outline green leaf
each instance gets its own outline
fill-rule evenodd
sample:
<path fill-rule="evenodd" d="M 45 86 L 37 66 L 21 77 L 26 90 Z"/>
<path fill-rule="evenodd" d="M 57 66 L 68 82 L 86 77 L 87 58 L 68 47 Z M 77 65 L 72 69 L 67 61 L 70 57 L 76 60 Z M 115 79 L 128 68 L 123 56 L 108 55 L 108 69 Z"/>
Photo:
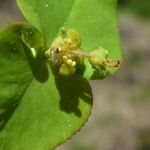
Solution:
<path fill-rule="evenodd" d="M 90 113 L 92 102 L 92 96 L 91 89 L 88 82 L 84 79 L 76 75 L 71 77 L 64 78 L 52 72 L 48 68 L 43 55 L 43 43 L 36 45 L 33 40 L 39 38 L 39 41 L 42 41 L 42 38 L 37 30 L 29 25 L 17 24 L 8 27 L 0 31 L 0 77 L 0 127 L 0 149 L 3 150 L 45 150 L 52 149 L 63 142 L 77 132 L 84 124 Z"/>
<path fill-rule="evenodd" d="M 109 58 L 113 60 L 121 60 L 122 56 L 119 35 L 118 33 L 116 7 L 117 0 L 58 0 L 18 0 L 19 7 L 20 7 L 23 13 L 28 20 L 33 25 L 43 33 L 47 47 L 50 47 L 51 42 L 53 41 L 56 36 L 58 32 L 59 27 L 63 26 L 67 28 L 72 28 L 78 31 L 81 35 L 83 43 L 82 47 L 84 51 L 89 52 L 98 48 L 101 47 L 108 50 L 110 54 Z M 106 68 L 106 71 L 95 71 L 92 67 L 88 61 L 86 61 L 84 66 L 77 72 L 87 79 L 96 79 L 103 78 L 117 71 L 119 68 Z"/>

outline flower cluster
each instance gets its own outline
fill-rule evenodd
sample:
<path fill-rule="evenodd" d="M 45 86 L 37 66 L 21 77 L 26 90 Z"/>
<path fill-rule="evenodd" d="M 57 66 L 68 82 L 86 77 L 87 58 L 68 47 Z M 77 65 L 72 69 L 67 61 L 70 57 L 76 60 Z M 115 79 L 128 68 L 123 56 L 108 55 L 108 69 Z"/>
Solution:
<path fill-rule="evenodd" d="M 66 76 L 68 76 L 74 74 L 76 71 L 78 62 L 83 61 L 86 59 L 88 60 L 94 69 L 99 70 L 100 70 L 105 67 L 117 67 L 120 65 L 121 61 L 117 60 L 109 60 L 108 58 L 109 54 L 108 50 L 102 49 L 104 48 L 99 48 L 88 53 L 84 52 L 81 47 L 82 41 L 79 33 L 73 29 L 66 30 L 62 27 L 61 29 L 60 27 L 60 32 L 59 34 L 52 44 L 50 48 L 45 52 L 45 56 L 49 59 L 61 75 Z"/>

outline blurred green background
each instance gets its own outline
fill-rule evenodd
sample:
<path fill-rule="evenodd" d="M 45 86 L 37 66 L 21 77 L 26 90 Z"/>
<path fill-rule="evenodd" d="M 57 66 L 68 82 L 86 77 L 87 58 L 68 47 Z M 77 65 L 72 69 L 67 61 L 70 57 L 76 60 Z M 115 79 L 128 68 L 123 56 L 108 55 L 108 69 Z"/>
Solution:
<path fill-rule="evenodd" d="M 69 141 L 62 145 L 57 148 L 57 150 L 150 150 L 150 81 L 150 0 L 119 0 L 118 4 L 119 8 L 119 23 L 120 33 L 122 41 L 122 48 L 124 55 L 124 63 L 118 73 L 102 81 L 90 81 L 93 90 L 94 96 L 94 103 L 93 110 L 88 122 L 82 130 L 75 136 Z M 25 20 L 18 8 L 15 0 L 0 0 L 0 26 L 2 27 L 6 24 L 18 21 L 23 21 Z"/>

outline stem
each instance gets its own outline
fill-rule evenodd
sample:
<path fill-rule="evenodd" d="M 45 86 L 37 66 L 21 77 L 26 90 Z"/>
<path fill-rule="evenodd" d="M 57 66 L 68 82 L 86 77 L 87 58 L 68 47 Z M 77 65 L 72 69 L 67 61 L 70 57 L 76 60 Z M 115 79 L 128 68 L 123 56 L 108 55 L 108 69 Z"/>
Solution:
<path fill-rule="evenodd" d="M 78 50 L 73 51 L 69 50 L 63 50 L 62 52 L 67 54 L 71 54 L 75 56 L 83 57 L 88 58 L 88 59 L 92 57 L 91 54 L 89 54 L 85 52 Z"/>
<path fill-rule="evenodd" d="M 65 56 L 67 54 L 72 54 L 70 55 L 81 57 L 86 58 L 90 61 L 91 58 L 94 57 L 94 56 L 88 53 L 84 52 L 80 50 L 59 50 L 58 48 L 58 55 L 60 53 Z M 95 66 L 96 65 L 103 65 L 107 67 L 117 67 L 123 62 L 120 60 L 116 60 L 112 61 L 111 59 L 111 61 L 105 60 L 107 61 L 102 61 L 96 62 Z M 50 51 L 51 53 L 52 49 L 49 49 L 44 53 L 48 56 L 46 57 L 50 56 Z"/>

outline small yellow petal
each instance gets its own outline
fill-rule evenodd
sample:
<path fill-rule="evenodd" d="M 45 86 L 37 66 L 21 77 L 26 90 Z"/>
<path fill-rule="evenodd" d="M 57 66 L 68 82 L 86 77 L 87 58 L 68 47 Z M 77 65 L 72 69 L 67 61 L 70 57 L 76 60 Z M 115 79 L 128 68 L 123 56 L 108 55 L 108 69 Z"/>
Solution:
<path fill-rule="evenodd" d="M 72 67 L 76 66 L 76 62 L 74 60 L 72 63 Z"/>
<path fill-rule="evenodd" d="M 70 59 L 68 59 L 67 62 L 68 65 L 72 65 L 72 60 Z"/>

